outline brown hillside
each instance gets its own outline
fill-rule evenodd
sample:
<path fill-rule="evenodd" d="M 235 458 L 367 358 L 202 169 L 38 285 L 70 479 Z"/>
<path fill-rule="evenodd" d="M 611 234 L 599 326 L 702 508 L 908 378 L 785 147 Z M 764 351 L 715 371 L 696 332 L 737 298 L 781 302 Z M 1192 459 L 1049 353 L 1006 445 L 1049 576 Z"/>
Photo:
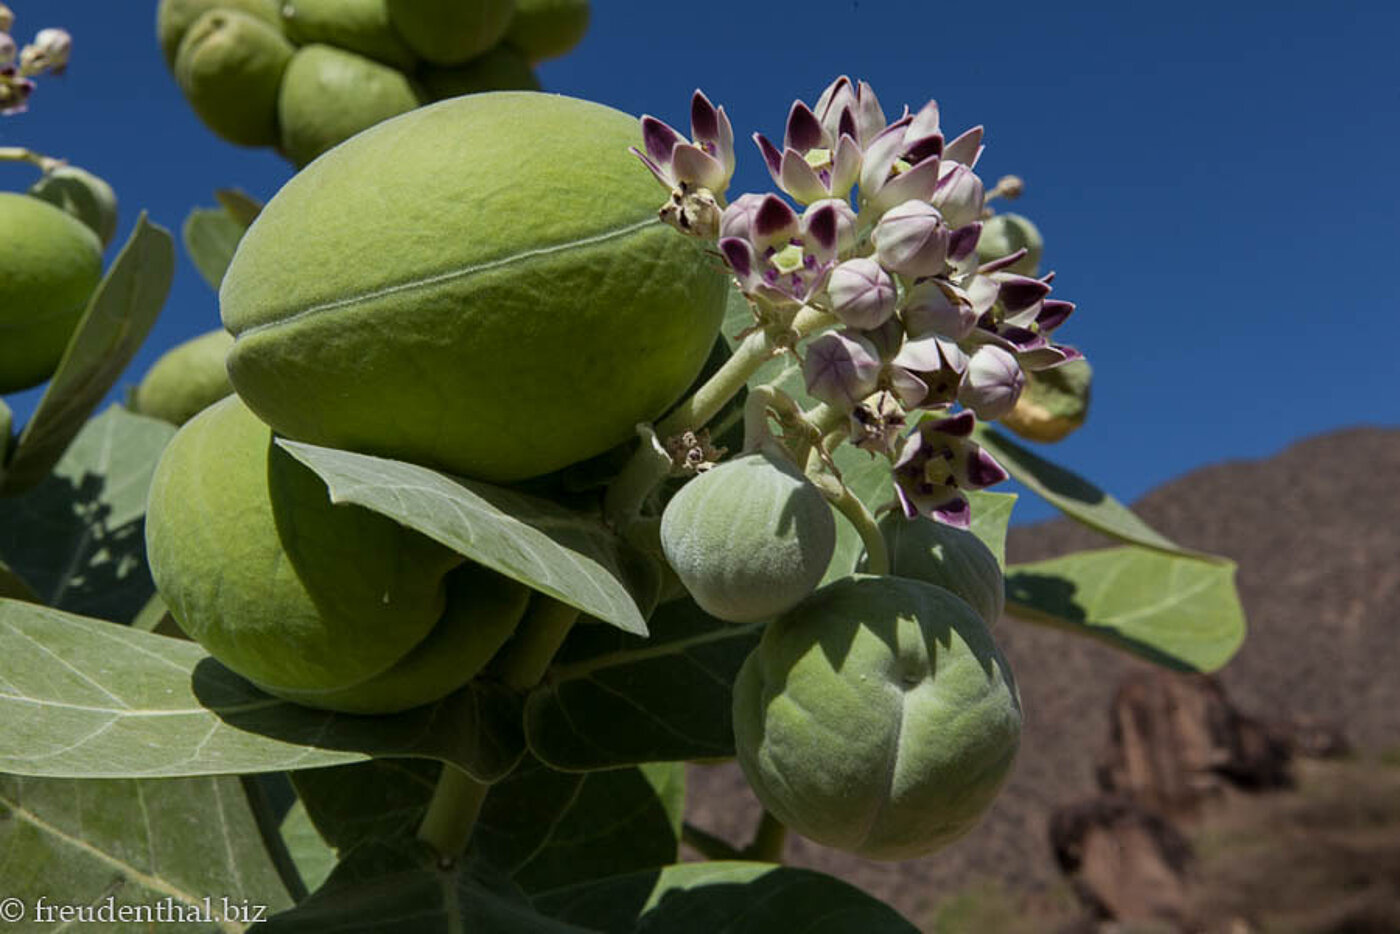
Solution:
<path fill-rule="evenodd" d="M 1340 723 L 1357 748 L 1374 751 L 1400 748 L 1400 577 L 1400 429 L 1357 428 L 1308 439 L 1267 460 L 1225 462 L 1193 472 L 1145 496 L 1133 508 L 1153 526 L 1184 545 L 1229 556 L 1239 563 L 1238 583 L 1251 628 L 1244 648 L 1220 678 L 1237 707 L 1265 720 L 1307 720 Z M 982 877 L 1024 890 L 1048 887 L 1058 879 L 1047 837 L 1049 814 L 1057 807 L 1095 793 L 1094 766 L 1107 738 L 1110 700 L 1123 675 L 1141 663 L 1092 642 L 1007 619 L 996 630 L 1020 683 L 1028 722 L 1016 771 L 988 818 L 970 836 L 940 855 L 896 865 L 867 862 L 791 838 L 788 861 L 837 874 L 892 902 L 914 920 L 923 921 L 941 896 Z M 690 820 L 738 843 L 752 827 L 759 810 L 735 766 L 693 767 Z M 1059 520 L 1013 530 L 1008 543 L 1008 560 L 1026 562 L 1113 543 L 1075 524 Z"/>

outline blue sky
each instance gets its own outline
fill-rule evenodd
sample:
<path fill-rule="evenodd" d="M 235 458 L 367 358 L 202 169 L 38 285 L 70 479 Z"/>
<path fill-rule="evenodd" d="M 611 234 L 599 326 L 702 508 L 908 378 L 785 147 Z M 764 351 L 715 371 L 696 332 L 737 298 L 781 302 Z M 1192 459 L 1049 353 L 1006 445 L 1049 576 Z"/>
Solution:
<path fill-rule="evenodd" d="M 596 4 L 591 32 L 575 53 L 540 68 L 545 87 L 685 126 L 689 95 L 698 86 L 727 109 L 742 143 L 734 194 L 773 187 L 748 134 L 779 136 L 792 99 L 812 101 L 834 75 L 871 81 L 887 111 L 937 98 L 949 130 L 985 124 L 987 149 L 978 171 L 990 183 L 1006 172 L 1025 177 L 1028 191 L 1014 209 L 1033 218 L 1047 237 L 1046 265 L 1057 270 L 1056 295 L 1077 302 L 1078 313 L 1057 335 L 1088 353 L 1097 373 L 1090 424 L 1049 453 L 1128 501 L 1176 475 L 1211 462 L 1268 455 L 1307 435 L 1356 424 L 1400 425 L 1400 402 L 1388 340 L 1400 305 L 1400 277 L 1395 275 L 1400 206 L 1400 73 L 1394 50 L 1400 4 L 1222 3 L 915 4 L 854 0 L 781 4 L 711 0 L 703 5 L 612 0 Z M 292 174 L 290 166 L 268 151 L 238 149 L 201 127 L 166 71 L 154 39 L 154 4 L 125 0 L 9 0 L 20 43 L 44 26 L 63 25 L 75 35 L 74 62 L 65 78 L 43 80 L 27 114 L 0 120 L 0 145 L 24 145 L 72 161 L 110 180 L 122 200 L 121 241 L 142 207 L 172 231 L 218 187 L 240 187 L 265 200 Z M 152 338 L 124 379 L 133 384 L 163 349 L 218 325 L 216 298 L 183 255 L 172 295 Z M 21 189 L 35 177 L 32 169 L 0 164 L 0 189 Z M 23 418 L 38 398 L 32 391 L 7 399 Z M 1021 521 L 1051 514 L 1027 501 L 1017 512 Z"/>

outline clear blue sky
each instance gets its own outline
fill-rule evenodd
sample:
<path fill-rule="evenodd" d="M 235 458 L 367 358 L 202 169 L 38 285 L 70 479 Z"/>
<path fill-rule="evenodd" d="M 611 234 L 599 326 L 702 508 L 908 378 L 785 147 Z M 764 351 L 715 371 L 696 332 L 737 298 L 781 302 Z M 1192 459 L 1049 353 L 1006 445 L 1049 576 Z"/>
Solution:
<path fill-rule="evenodd" d="M 722 0 L 702 4 L 601 0 L 588 38 L 573 54 L 540 69 L 546 88 L 685 125 L 690 92 L 698 86 L 729 111 L 741 140 L 739 173 L 730 194 L 772 187 L 749 133 L 779 136 L 792 99 L 813 101 L 830 78 L 843 73 L 872 82 L 887 112 L 936 98 L 952 131 L 984 123 L 988 148 L 978 171 L 990 183 L 1006 172 L 1024 176 L 1029 189 L 1015 209 L 1032 217 L 1047 235 L 1046 265 L 1057 270 L 1056 295 L 1077 302 L 1080 310 L 1057 335 L 1086 351 L 1098 372 L 1090 425 L 1050 452 L 1127 501 L 1194 467 L 1224 459 L 1265 456 L 1304 436 L 1356 424 L 1400 425 L 1392 335 L 1400 303 L 1397 249 L 1400 148 L 1400 3 L 1257 2 L 932 4 L 865 0 L 771 4 Z M 212 203 L 213 188 L 238 186 L 265 200 L 290 176 L 290 166 L 268 151 L 237 149 L 202 129 L 166 72 L 154 38 L 154 3 L 131 0 L 7 0 L 17 16 L 16 39 L 22 43 L 41 27 L 61 24 L 75 35 L 74 62 L 65 78 L 44 80 L 27 114 L 0 120 L 0 145 L 24 145 L 69 159 L 109 179 L 123 201 L 121 241 L 141 208 L 175 232 L 191 206 Z M 163 349 L 218 325 L 216 298 L 183 256 L 172 296 L 149 344 L 124 379 L 133 384 Z M 0 189 L 22 189 L 35 176 L 32 170 L 0 165 Z M 8 399 L 23 417 L 38 399 L 33 391 Z M 1019 520 L 1050 514 L 1023 502 Z"/>

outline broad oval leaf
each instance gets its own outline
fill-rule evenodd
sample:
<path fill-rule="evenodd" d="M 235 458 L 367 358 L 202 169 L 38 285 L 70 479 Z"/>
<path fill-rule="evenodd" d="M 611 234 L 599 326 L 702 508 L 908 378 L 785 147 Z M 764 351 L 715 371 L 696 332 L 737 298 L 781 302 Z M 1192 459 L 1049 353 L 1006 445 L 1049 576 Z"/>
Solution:
<path fill-rule="evenodd" d="M 646 635 L 647 623 L 630 588 L 629 574 L 635 575 L 621 542 L 598 518 L 571 511 L 550 501 L 486 483 L 455 478 L 415 464 L 280 439 L 278 443 L 327 482 L 332 502 L 349 502 L 378 512 L 422 533 L 465 556 L 629 633 Z"/>
<path fill-rule="evenodd" d="M 12 495 L 34 486 L 47 475 L 132 359 L 152 327 L 167 297 L 174 271 L 174 244 L 168 231 L 149 222 L 143 212 L 129 238 L 94 293 L 60 363 L 18 441 L 4 473 L 2 495 Z"/>
<path fill-rule="evenodd" d="M 79 614 L 130 623 L 155 594 L 145 558 L 143 518 L 150 479 L 162 451 L 176 430 L 168 423 L 134 414 L 115 404 L 87 422 L 49 475 L 20 496 L 0 498 L 0 559 L 33 590 L 36 602 Z M 20 596 L 8 593 L 0 581 L 0 596 Z"/>
<path fill-rule="evenodd" d="M 238 932 L 246 927 L 235 918 L 224 919 L 224 898 L 233 906 L 269 916 L 293 903 L 268 854 L 240 780 L 228 777 L 149 780 L 79 780 L 39 779 L 0 775 L 0 892 L 27 905 L 31 927 L 5 930 L 57 930 L 68 926 L 43 922 L 37 911 L 41 899 L 55 908 L 70 904 L 94 911 L 92 930 L 150 930 Z M 129 928 L 95 912 L 149 911 Z"/>
<path fill-rule="evenodd" d="M 576 625 L 541 684 L 527 698 L 525 719 L 528 742 L 533 753 L 552 767 L 568 771 L 603 769 L 654 761 L 731 757 L 734 753 L 731 714 L 731 689 L 738 670 L 761 636 L 762 624 L 741 625 L 715 620 L 687 598 L 662 605 L 653 616 L 651 637 L 645 640 L 599 626 Z"/>
<path fill-rule="evenodd" d="M 1006 614 L 1097 639 L 1161 665 L 1184 671 L 1212 672 L 1226 664 L 1243 642 L 1247 625 L 1234 582 L 1234 563 L 1205 562 L 1138 547 L 1126 546 L 1078 553 L 1044 561 L 1009 566 L 1006 582 Z"/>
<path fill-rule="evenodd" d="M 1014 478 L 1076 521 L 1121 541 L 1170 554 L 1219 563 L 1229 563 L 1225 558 L 1181 547 L 1153 529 L 1119 501 L 1080 476 L 1042 457 L 1000 432 L 985 425 L 978 425 L 975 438 Z"/>
<path fill-rule="evenodd" d="M 509 772 L 524 751 L 519 698 L 507 690 L 476 682 L 438 702 L 396 715 L 364 717 L 318 711 L 270 697 L 216 662 L 197 644 L 9 600 L 0 600 L 0 772 L 47 777 L 163 777 L 284 771 L 363 761 L 376 756 L 433 758 L 453 762 L 482 781 L 491 781 Z"/>

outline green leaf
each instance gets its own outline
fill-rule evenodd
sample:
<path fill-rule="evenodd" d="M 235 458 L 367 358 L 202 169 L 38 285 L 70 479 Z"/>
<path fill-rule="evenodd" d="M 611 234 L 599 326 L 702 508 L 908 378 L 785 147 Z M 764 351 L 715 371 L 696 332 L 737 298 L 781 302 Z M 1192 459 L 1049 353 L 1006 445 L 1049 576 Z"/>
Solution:
<path fill-rule="evenodd" d="M 148 222 L 143 212 L 127 242 L 94 293 L 56 371 L 22 434 L 7 466 L 0 494 L 14 495 L 38 484 L 50 471 L 131 360 L 152 327 L 167 297 L 174 270 L 174 246 L 168 231 Z"/>
<path fill-rule="evenodd" d="M 970 531 L 986 544 L 995 556 L 999 565 L 1005 570 L 1005 546 L 1007 531 L 1014 506 L 1017 499 L 1017 494 L 997 493 L 979 490 L 966 493 L 972 508 Z"/>
<path fill-rule="evenodd" d="M 0 560 L 0 598 L 7 598 L 27 602 L 36 603 L 41 602 L 37 596 L 24 580 Z"/>
<path fill-rule="evenodd" d="M 552 892 L 536 900 L 536 905 L 559 919 L 610 934 L 712 934 L 721 930 L 727 934 L 848 934 L 915 934 L 918 929 L 881 901 L 844 882 L 814 871 L 754 862 L 706 862 L 672 865 L 660 871 L 643 872 Z"/>
<path fill-rule="evenodd" d="M 1244 639 L 1246 623 L 1234 582 L 1235 564 L 1204 562 L 1144 548 L 1127 546 L 1079 553 L 1044 561 L 1009 566 L 1006 582 L 1007 613 L 1025 621 L 1044 624 L 1097 639 L 1161 665 L 1178 670 L 1208 672 L 1218 670 L 1232 657 Z"/>
<path fill-rule="evenodd" d="M 311 820 L 305 806 L 301 801 L 296 801 L 283 818 L 280 829 L 284 844 L 307 890 L 314 891 L 326 881 L 337 863 L 337 852 L 323 838 Z"/>
<path fill-rule="evenodd" d="M 762 624 L 732 624 L 709 617 L 688 598 L 661 605 L 652 618 L 652 635 L 645 640 L 598 625 L 576 625 L 541 685 L 531 693 L 526 704 L 526 732 L 532 752 L 553 767 L 570 771 L 611 768 L 644 762 L 727 757 L 734 755 L 731 714 L 731 687 L 741 665 L 761 637 Z"/>
<path fill-rule="evenodd" d="M 394 715 L 363 717 L 318 711 L 270 697 L 216 662 L 199 645 L 16 601 L 0 600 L 0 772 L 47 777 L 151 777 L 253 773 L 312 768 L 362 761 L 375 756 L 433 758 L 453 762 L 480 780 L 491 781 L 509 772 L 522 754 L 520 698 L 503 688 L 474 683 L 439 702 Z"/>
<path fill-rule="evenodd" d="M 115 404 L 86 423 L 50 474 L 22 495 L 0 499 L 0 557 L 29 584 L 39 602 L 75 613 L 126 623 L 134 619 L 155 593 L 145 558 L 143 517 L 150 480 L 162 451 L 176 430 L 168 423 L 134 414 Z"/>
<path fill-rule="evenodd" d="M 197 269 L 214 290 L 218 290 L 225 272 L 243 235 L 261 208 L 260 204 L 240 192 L 229 190 L 220 190 L 215 193 L 221 206 L 217 208 L 196 208 L 187 216 L 182 229 L 182 239 L 186 250 Z"/>
<path fill-rule="evenodd" d="M 1013 477 L 1076 521 L 1121 541 L 1170 554 L 1227 564 L 1229 559 L 1181 547 L 1154 530 L 1119 501 L 1076 474 L 1042 457 L 995 429 L 979 424 L 974 437 Z"/>
<path fill-rule="evenodd" d="M 93 930 L 137 932 L 158 929 L 185 932 L 243 931 L 244 924 L 201 920 L 221 917 L 225 897 L 233 906 L 266 906 L 267 916 L 292 904 L 267 852 L 240 782 L 235 777 L 149 780 L 65 780 L 24 778 L 0 775 L 0 873 L 4 896 L 27 904 L 32 930 L 58 930 L 68 925 L 41 923 L 36 907 L 41 898 L 50 906 L 76 905 L 111 910 L 165 911 L 163 915 L 146 914 L 143 923 L 99 923 Z"/>
<path fill-rule="evenodd" d="M 631 589 L 628 575 L 636 573 L 621 541 L 596 517 L 572 511 L 546 500 L 482 482 L 453 478 L 419 465 L 284 440 L 277 442 L 326 481 L 333 502 L 351 502 L 380 513 L 418 531 L 477 562 L 626 631 L 645 636 L 648 627 Z"/>

